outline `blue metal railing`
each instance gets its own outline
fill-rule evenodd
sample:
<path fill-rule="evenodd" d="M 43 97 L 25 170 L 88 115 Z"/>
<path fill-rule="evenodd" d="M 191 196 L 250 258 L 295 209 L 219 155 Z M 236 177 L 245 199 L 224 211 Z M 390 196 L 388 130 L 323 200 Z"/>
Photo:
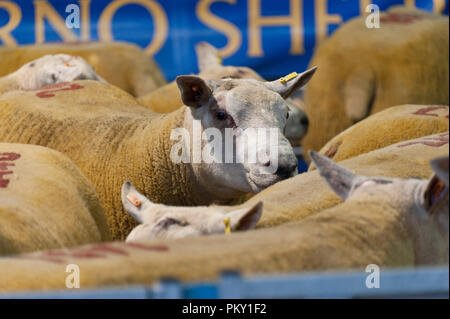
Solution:
<path fill-rule="evenodd" d="M 359 272 L 322 272 L 285 275 L 258 276 L 244 277 L 232 272 L 224 273 L 217 282 L 181 283 L 175 280 L 163 280 L 153 285 L 147 286 L 105 287 L 101 289 L 75 290 L 6 294 L 0 295 L 1 298 L 78 299 L 121 299 L 184 298 L 188 299 L 243 298 L 255 299 L 276 298 L 449 298 L 449 267 L 432 267 L 428 268 L 381 270 L 380 275 L 380 288 L 366 288 L 366 279 L 369 273 Z"/>

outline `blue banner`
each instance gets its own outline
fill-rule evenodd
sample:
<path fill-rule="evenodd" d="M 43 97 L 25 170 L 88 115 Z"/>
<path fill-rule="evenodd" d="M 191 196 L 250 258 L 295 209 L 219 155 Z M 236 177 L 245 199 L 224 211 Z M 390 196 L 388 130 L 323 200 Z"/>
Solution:
<path fill-rule="evenodd" d="M 178 74 L 198 73 L 194 46 L 201 41 L 206 41 L 219 48 L 225 57 L 224 64 L 249 66 L 268 79 L 273 79 L 296 70 L 300 71 L 306 68 L 316 46 L 342 23 L 363 13 L 369 4 L 377 4 L 382 11 L 393 5 L 407 5 L 448 15 L 449 11 L 449 0 L 259 0 L 75 0 L 0 0 L 0 44 L 7 46 L 60 41 L 117 40 L 135 43 L 144 49 L 149 56 L 154 56 L 168 80 L 172 80 Z"/>

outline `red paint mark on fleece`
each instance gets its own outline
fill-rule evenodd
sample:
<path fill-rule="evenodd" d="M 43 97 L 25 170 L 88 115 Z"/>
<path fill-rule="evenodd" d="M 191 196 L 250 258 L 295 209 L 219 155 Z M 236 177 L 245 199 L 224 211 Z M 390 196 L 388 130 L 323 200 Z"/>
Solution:
<path fill-rule="evenodd" d="M 0 161 L 14 161 L 20 158 L 21 156 L 20 154 L 14 153 L 4 152 L 6 153 L 0 153 Z"/>
<path fill-rule="evenodd" d="M 14 166 L 16 165 L 13 163 L 8 163 L 0 162 L 0 171 L 5 171 L 9 168 L 7 167 Z"/>
<path fill-rule="evenodd" d="M 84 86 L 77 84 L 72 84 L 66 82 L 62 83 L 61 83 L 49 85 L 39 89 L 43 91 L 36 93 L 36 96 L 40 98 L 50 98 L 55 96 L 54 92 L 65 91 L 69 91 L 76 90 L 84 88 Z"/>
<path fill-rule="evenodd" d="M 339 145 L 332 145 L 325 153 L 324 155 L 327 157 L 332 159 L 336 154 L 338 150 Z"/>
<path fill-rule="evenodd" d="M 7 171 L 1 172 L 0 170 L 0 188 L 6 188 L 9 184 L 9 179 L 4 178 L 5 175 L 13 174 L 13 171 Z"/>
<path fill-rule="evenodd" d="M 439 117 L 439 114 L 433 113 L 430 112 L 440 109 L 447 109 L 448 112 L 449 108 L 448 106 L 430 106 L 425 108 L 423 108 L 411 114 L 416 115 L 422 115 L 426 116 Z M 449 118 L 449 114 L 448 114 L 444 117 Z"/>
<path fill-rule="evenodd" d="M 12 162 L 20 158 L 21 155 L 16 153 L 4 152 L 6 153 L 0 153 L 0 188 L 7 188 L 9 184 L 10 180 L 5 178 L 5 175 L 9 175 L 14 173 L 11 167 L 15 166 L 15 164 L 10 162 Z"/>
<path fill-rule="evenodd" d="M 111 255 L 116 255 L 129 256 L 131 252 L 125 248 L 129 248 L 127 247 L 152 251 L 167 251 L 169 247 L 160 245 L 147 245 L 140 243 L 121 243 L 121 245 L 113 245 L 109 243 L 103 243 L 80 249 L 46 251 L 38 253 L 23 255 L 19 256 L 19 258 L 45 261 L 60 264 L 67 263 L 74 258 L 89 259 L 104 259 Z"/>
<path fill-rule="evenodd" d="M 421 144 L 432 147 L 439 147 L 449 143 L 449 133 L 443 133 L 436 137 L 425 137 L 420 140 L 410 142 L 398 145 L 399 149 L 401 147 L 409 146 L 410 145 Z"/>
<path fill-rule="evenodd" d="M 418 14 L 406 13 L 388 13 L 386 14 L 380 18 L 380 22 L 383 23 L 404 24 L 410 24 L 416 21 L 421 20 L 427 18 L 427 16 Z"/>
<path fill-rule="evenodd" d="M 169 248 L 167 246 L 159 245 L 147 245 L 139 243 L 127 242 L 129 243 L 124 243 L 128 246 L 135 248 L 147 250 L 156 251 L 168 251 Z"/>

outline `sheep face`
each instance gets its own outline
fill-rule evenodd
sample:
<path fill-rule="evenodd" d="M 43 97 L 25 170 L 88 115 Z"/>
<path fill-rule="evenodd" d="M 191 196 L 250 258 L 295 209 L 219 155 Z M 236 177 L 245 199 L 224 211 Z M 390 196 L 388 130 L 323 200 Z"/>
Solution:
<path fill-rule="evenodd" d="M 198 65 L 200 73 L 199 76 L 205 79 L 254 79 L 260 81 L 265 81 L 259 74 L 250 68 L 238 66 L 226 66 L 222 65 L 218 50 L 214 47 L 206 42 L 201 42 L 195 46 L 198 60 Z M 299 95 L 297 96 L 286 100 L 288 107 L 289 116 L 286 124 L 284 134 L 291 143 L 297 145 L 306 134 L 309 125 L 309 121 L 305 111 L 303 109 L 303 103 Z"/>
<path fill-rule="evenodd" d="M 207 163 L 192 166 L 207 189 L 214 189 L 229 197 L 234 196 L 238 193 L 256 193 L 277 182 L 295 175 L 297 166 L 297 160 L 289 142 L 283 134 L 286 125 L 288 114 L 288 106 L 285 99 L 308 81 L 316 69 L 311 69 L 301 74 L 296 78 L 284 84 L 279 81 L 263 82 L 250 79 L 230 79 L 205 81 L 199 77 L 193 76 L 178 76 L 177 81 L 184 104 L 191 108 L 184 126 L 189 127 L 195 120 L 199 122 L 204 133 L 212 129 L 218 133 L 208 140 L 202 140 L 202 151 L 207 147 L 214 150 L 214 158 Z"/>
<path fill-rule="evenodd" d="M 63 54 L 59 54 L 55 55 L 47 55 L 28 63 L 10 76 L 14 77 L 17 80 L 22 89 L 29 90 L 41 88 L 47 85 L 78 80 L 97 80 L 106 83 L 101 77 L 97 75 L 90 65 L 82 58 Z"/>
<path fill-rule="evenodd" d="M 254 228 L 262 214 L 262 203 L 260 202 L 253 207 L 227 212 L 222 208 L 213 206 L 209 207 L 175 207 L 158 204 L 152 202 L 139 192 L 135 188 L 129 181 L 123 184 L 121 198 L 126 211 L 140 224 L 134 228 L 128 236 L 126 241 L 135 241 L 160 238 L 180 238 L 214 234 L 221 234 L 231 231 L 242 231 Z"/>
<path fill-rule="evenodd" d="M 312 160 L 330 187 L 344 200 L 356 200 L 362 202 L 375 198 L 382 202 L 386 202 L 401 213 L 401 218 L 407 220 L 408 226 L 413 233 L 418 249 L 418 263 L 421 259 L 425 260 L 438 259 L 443 255 L 448 259 L 449 239 L 449 200 L 448 157 L 434 160 L 431 165 L 435 173 L 429 180 L 414 179 L 386 178 L 358 176 L 327 158 L 312 151 L 310 155 Z"/>

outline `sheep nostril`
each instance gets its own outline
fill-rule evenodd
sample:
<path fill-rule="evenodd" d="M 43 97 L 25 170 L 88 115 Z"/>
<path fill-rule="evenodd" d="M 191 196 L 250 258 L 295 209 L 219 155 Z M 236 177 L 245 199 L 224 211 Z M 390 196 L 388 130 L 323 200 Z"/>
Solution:
<path fill-rule="evenodd" d="M 303 126 L 308 127 L 309 125 L 309 121 L 308 117 L 304 116 L 306 117 L 302 117 L 300 121 L 300 124 Z"/>
<path fill-rule="evenodd" d="M 272 162 L 268 161 L 262 164 L 266 167 L 269 167 L 271 163 Z"/>
<path fill-rule="evenodd" d="M 288 165 L 281 166 L 277 169 L 276 174 L 283 179 L 286 179 L 292 176 L 297 167 L 297 165 L 291 164 L 293 165 L 288 164 Z"/>

